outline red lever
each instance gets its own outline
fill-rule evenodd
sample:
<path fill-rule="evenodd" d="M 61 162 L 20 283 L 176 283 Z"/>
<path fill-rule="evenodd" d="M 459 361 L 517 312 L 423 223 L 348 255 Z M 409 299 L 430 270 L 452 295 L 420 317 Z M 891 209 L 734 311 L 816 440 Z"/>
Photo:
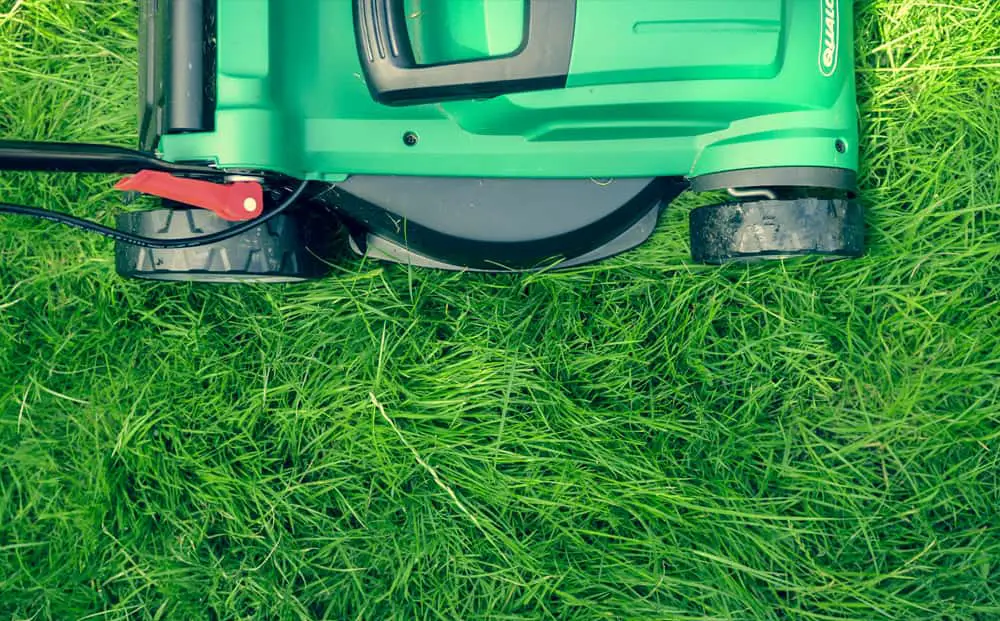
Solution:
<path fill-rule="evenodd" d="M 228 184 L 221 184 L 200 180 L 180 178 L 164 172 L 145 170 L 120 182 L 114 187 L 120 191 L 137 192 L 170 200 L 194 207 L 210 210 L 225 220 L 237 222 L 251 220 L 261 215 L 264 207 L 263 188 L 258 182 L 244 181 Z"/>

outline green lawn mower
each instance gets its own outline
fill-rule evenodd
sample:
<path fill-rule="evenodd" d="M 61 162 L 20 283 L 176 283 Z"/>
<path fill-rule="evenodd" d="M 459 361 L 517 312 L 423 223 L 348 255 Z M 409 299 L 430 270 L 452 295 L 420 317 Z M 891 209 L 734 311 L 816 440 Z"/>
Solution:
<path fill-rule="evenodd" d="M 856 193 L 858 150 L 852 7 L 848 0 L 144 0 L 140 2 L 141 141 L 137 149 L 53 143 L 0 142 L 0 169 L 127 174 L 117 188 L 162 199 L 162 209 L 121 213 L 115 228 L 37 208 L 2 203 L 0 211 L 44 218 L 114 237 L 118 272 L 124 276 L 173 281 L 295 281 L 322 277 L 345 248 L 370 258 L 432 268 L 494 272 L 573 267 L 632 250 L 652 234 L 662 209 L 686 190 L 729 192 L 728 202 L 695 208 L 689 216 L 693 260 L 709 264 L 811 255 L 854 258 L 864 253 L 864 221 Z"/>

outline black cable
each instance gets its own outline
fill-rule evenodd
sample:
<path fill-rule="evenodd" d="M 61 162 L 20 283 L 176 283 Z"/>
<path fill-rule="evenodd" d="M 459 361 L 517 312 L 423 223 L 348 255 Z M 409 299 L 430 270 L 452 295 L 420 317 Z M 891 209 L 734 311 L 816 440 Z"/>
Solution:
<path fill-rule="evenodd" d="M 220 243 L 263 225 L 291 207 L 307 188 L 309 182 L 304 180 L 289 197 L 272 210 L 257 218 L 216 233 L 179 239 L 165 240 L 136 235 L 108 227 L 92 221 L 65 214 L 44 209 L 4 203 L 0 203 L 0 213 L 26 216 L 49 221 L 105 236 L 119 242 L 152 249 L 181 249 Z"/>

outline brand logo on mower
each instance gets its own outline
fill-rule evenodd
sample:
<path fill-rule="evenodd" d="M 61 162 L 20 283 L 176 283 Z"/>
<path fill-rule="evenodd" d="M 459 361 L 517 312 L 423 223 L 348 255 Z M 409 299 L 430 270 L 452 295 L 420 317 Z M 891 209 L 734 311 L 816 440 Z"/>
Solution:
<path fill-rule="evenodd" d="M 821 73 L 826 77 L 831 77 L 836 71 L 839 59 L 840 35 L 839 12 L 839 0 L 820 0 L 822 6 L 821 15 L 822 29 L 820 61 Z"/>

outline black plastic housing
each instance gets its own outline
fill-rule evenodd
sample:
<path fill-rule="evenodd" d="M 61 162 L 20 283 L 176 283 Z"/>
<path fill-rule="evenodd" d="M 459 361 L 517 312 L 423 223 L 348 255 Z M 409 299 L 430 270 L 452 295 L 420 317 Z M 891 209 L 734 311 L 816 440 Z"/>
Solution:
<path fill-rule="evenodd" d="M 353 176 L 325 195 L 346 221 L 361 251 L 383 242 L 405 249 L 407 261 L 418 265 L 425 257 L 439 267 L 491 271 L 530 270 L 546 266 L 553 261 L 590 262 L 622 252 L 644 241 L 653 231 L 659 211 L 687 188 L 687 181 L 677 178 L 595 180 L 587 179 L 494 179 L 427 177 Z"/>

